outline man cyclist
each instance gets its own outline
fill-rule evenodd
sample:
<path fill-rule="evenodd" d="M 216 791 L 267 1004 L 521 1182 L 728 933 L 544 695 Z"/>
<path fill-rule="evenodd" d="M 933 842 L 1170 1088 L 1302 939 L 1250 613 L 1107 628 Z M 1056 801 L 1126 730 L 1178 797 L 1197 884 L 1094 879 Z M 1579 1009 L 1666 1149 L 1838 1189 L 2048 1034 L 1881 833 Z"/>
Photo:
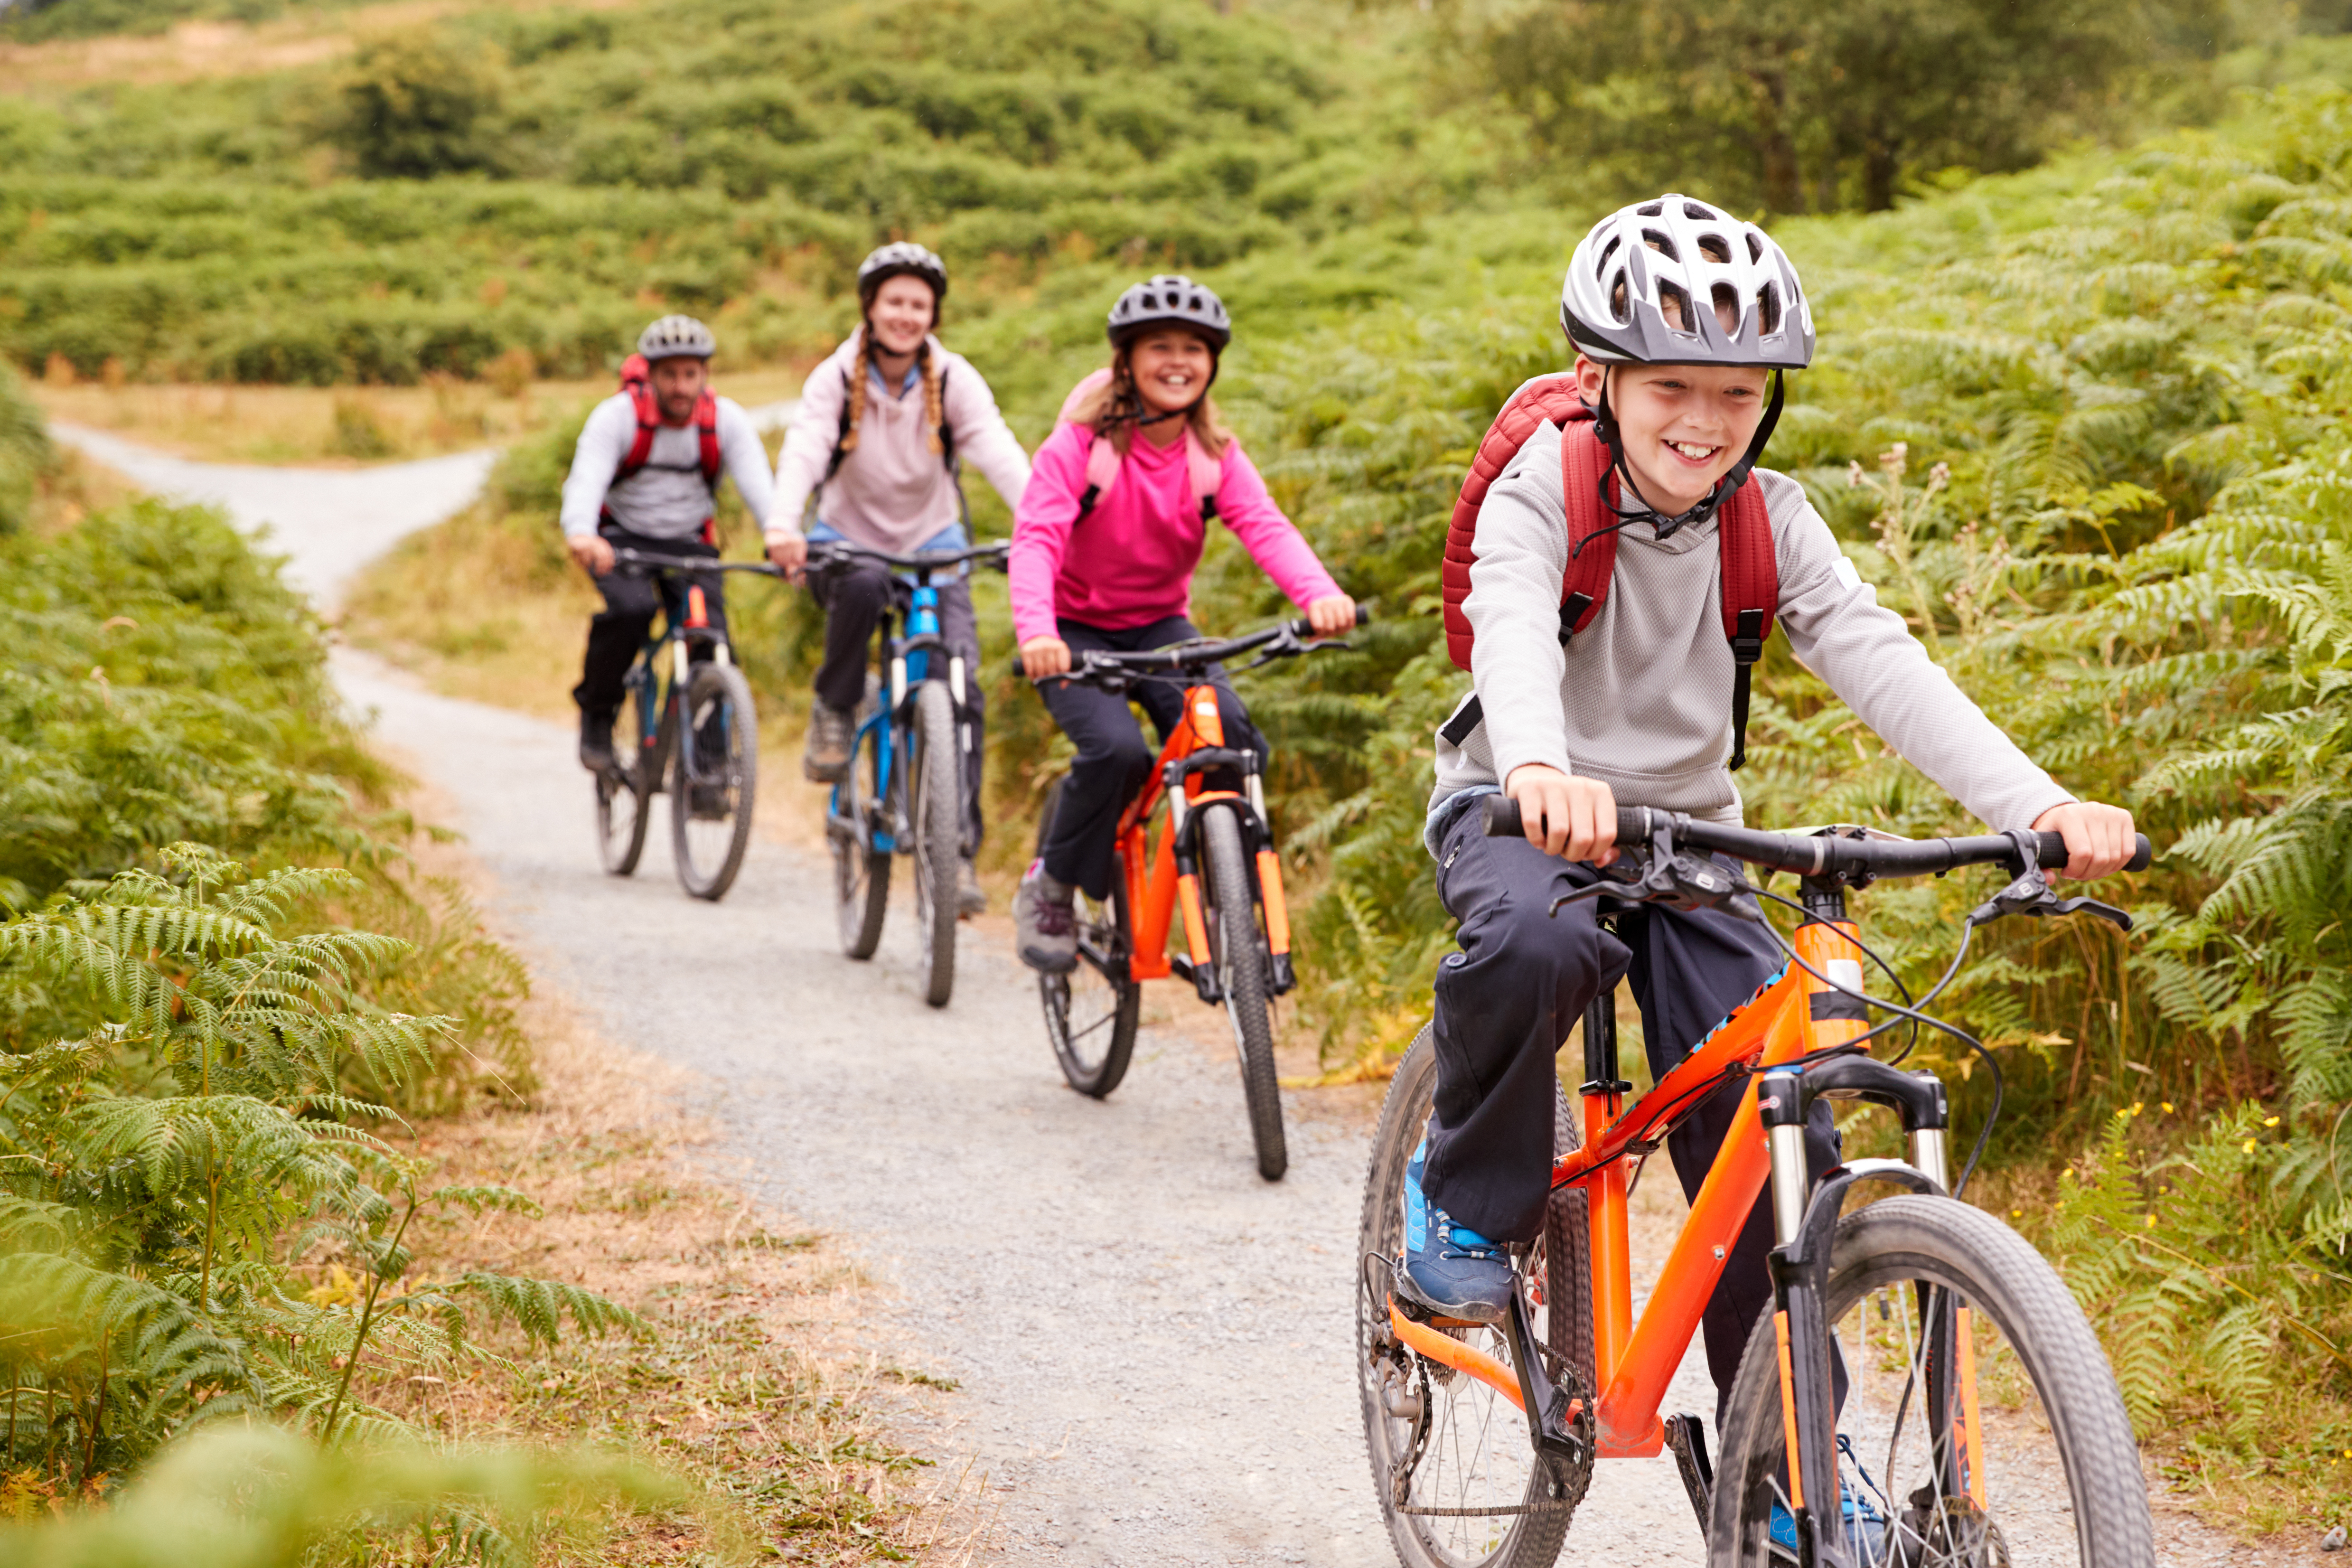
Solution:
<path fill-rule="evenodd" d="M 1778 613 L 1794 652 L 1901 753 L 1996 829 L 2030 826 L 2063 835 L 2072 878 L 2101 878 L 2121 868 L 2135 844 L 2128 812 L 2078 801 L 2022 753 L 1939 668 L 1897 615 L 1879 605 L 1796 480 L 1755 468 L 1780 407 L 1779 371 L 1804 367 L 1814 349 L 1811 320 L 1794 266 L 1761 229 L 1671 194 L 1606 217 L 1577 247 L 1564 282 L 1561 322 L 1575 353 L 1575 389 L 1597 419 L 1540 424 L 1496 478 L 1477 514 L 1465 601 L 1474 690 L 1440 731 L 1427 833 L 1441 900 L 1461 926 L 1434 981 L 1434 1114 L 1407 1172 L 1402 1289 L 1443 1315 L 1499 1321 L 1514 1283 L 1504 1244 L 1537 1237 L 1548 1195 L 1553 1135 L 1555 1054 L 1594 995 L 1632 977 L 1652 1072 L 1660 1079 L 1782 966 L 1779 950 L 1758 925 L 1727 912 L 1636 906 L 1604 931 L 1589 900 L 1547 912 L 1611 859 L 1618 805 L 1650 805 L 1736 825 L 1742 806 L 1730 770 L 1735 654 L 1722 620 L 1724 523 L 1743 479 L 1759 490 L 1778 581 Z M 1703 1317 L 1709 1369 L 1726 1396 L 1769 1287 L 1768 1206 L 1759 1198 Z M 1572 636 L 1565 593 L 1571 508 L 1591 527 L 1618 526 L 1613 587 Z M 1738 1107 L 1742 1085 L 1722 1088 L 1671 1134 L 1668 1150 L 1686 1193 L 1696 1195 Z M 1486 838 L 1476 799 L 1499 791 L 1520 804 L 1524 839 Z M 1816 1170 L 1835 1163 L 1838 1142 L 1823 1101 L 1808 1133 Z M 1563 442 L 1580 465 L 1574 487 L 1564 479 Z"/>
<path fill-rule="evenodd" d="M 709 329 L 695 318 L 670 314 L 650 323 L 637 340 L 637 358 L 624 368 L 624 391 L 598 405 L 583 427 L 562 493 L 561 524 L 569 553 L 595 583 L 605 606 L 591 619 L 582 677 L 572 694 L 581 712 L 580 762 L 593 772 L 614 765 L 612 734 L 629 667 L 648 636 L 657 606 L 675 623 L 682 619 L 688 584 L 677 578 L 631 575 L 614 571 L 616 548 L 668 555 L 717 558 L 713 505 L 721 472 L 731 478 L 754 520 L 767 516 L 772 490 L 764 447 L 742 407 L 709 391 L 709 363 L 716 344 Z M 699 579 L 711 625 L 725 629 L 721 574 Z M 708 645 L 696 646 L 692 658 L 708 659 Z"/>

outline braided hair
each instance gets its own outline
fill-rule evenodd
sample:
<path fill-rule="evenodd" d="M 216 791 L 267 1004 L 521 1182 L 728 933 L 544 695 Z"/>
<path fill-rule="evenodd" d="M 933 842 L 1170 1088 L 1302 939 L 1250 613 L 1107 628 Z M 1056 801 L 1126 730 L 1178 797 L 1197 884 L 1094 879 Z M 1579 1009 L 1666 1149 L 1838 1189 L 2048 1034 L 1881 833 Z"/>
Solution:
<path fill-rule="evenodd" d="M 848 427 L 838 443 L 839 451 L 845 456 L 856 451 L 862 422 L 868 403 L 868 378 L 880 376 L 877 347 L 869 323 L 861 328 L 860 373 L 852 377 L 849 392 Z M 926 446 L 932 455 L 940 455 L 943 449 L 939 433 L 944 419 L 941 375 L 931 353 L 931 340 L 928 333 L 916 350 L 916 363 L 923 388 Z"/>

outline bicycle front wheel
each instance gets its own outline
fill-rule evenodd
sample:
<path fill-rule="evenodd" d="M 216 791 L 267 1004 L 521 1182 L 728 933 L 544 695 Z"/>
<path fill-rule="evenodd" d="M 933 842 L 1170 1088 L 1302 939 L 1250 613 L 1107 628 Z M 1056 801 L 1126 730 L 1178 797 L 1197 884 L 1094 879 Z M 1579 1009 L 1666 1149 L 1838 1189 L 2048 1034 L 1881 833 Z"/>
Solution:
<path fill-rule="evenodd" d="M 2153 1527 L 2135 1441 L 2114 1377 L 2095 1336 L 2063 1283 L 2031 1245 L 1990 1215 L 1948 1198 L 1906 1194 L 1845 1215 L 1836 1229 L 1824 1310 L 1848 1383 L 1839 1419 L 1840 1523 L 1830 1525 L 1827 1489 L 1805 1479 L 1806 1501 L 1824 1528 L 1846 1532 L 1849 1560 L 1870 1568 L 2154 1568 Z M 1752 1332 L 1727 1409 L 1711 1528 L 1710 1568 L 1794 1563 L 1787 1522 L 1774 1542 L 1775 1512 L 1789 1518 L 1779 1349 L 1772 1313 L 1766 1311 Z"/>
<path fill-rule="evenodd" d="M 680 882 L 690 895 L 713 902 L 724 897 L 739 871 L 751 832 L 757 782 L 756 722 L 749 684 L 738 668 L 712 661 L 692 666 L 671 755 L 671 816 L 674 858 Z"/>
<path fill-rule="evenodd" d="M 1546 1568 L 1556 1560 L 1586 1477 L 1533 1449 L 1526 1419 L 1516 1405 L 1481 1381 L 1419 1355 L 1395 1337 L 1390 1320 L 1392 1267 L 1402 1247 L 1402 1185 L 1406 1168 L 1425 1131 L 1434 1097 L 1436 1065 L 1431 1029 L 1424 1027 L 1394 1074 L 1376 1131 L 1360 1222 L 1357 1356 L 1360 1404 L 1373 1484 L 1394 1550 L 1404 1568 Z M 1555 1379 L 1574 1369 L 1573 1394 L 1590 1389 L 1593 1352 L 1587 1208 L 1582 1194 L 1552 1193 L 1541 1237 L 1522 1258 L 1521 1279 L 1538 1336 L 1551 1354 Z M 1508 1366 L 1512 1359 L 1506 1337 L 1498 1329 L 1474 1325 L 1444 1331 Z M 1580 1146 L 1577 1119 L 1555 1083 L 1555 1157 Z"/>
<path fill-rule="evenodd" d="M 1267 1181 L 1280 1180 L 1286 1171 L 1286 1146 L 1273 1048 L 1267 949 L 1259 930 L 1250 863 L 1234 812 L 1227 805 L 1207 809 L 1202 828 L 1211 942 L 1225 1007 L 1234 1037 L 1259 1173 Z"/>
<path fill-rule="evenodd" d="M 623 878 L 632 875 L 640 861 L 647 832 L 647 799 L 651 792 L 640 744 L 651 682 L 642 678 L 630 683 L 628 700 L 615 726 L 613 742 L 616 766 L 595 775 L 595 813 L 601 862 L 606 873 Z"/>
<path fill-rule="evenodd" d="M 1071 1087 L 1096 1099 L 1108 1096 L 1122 1079 L 1131 1059 L 1139 1019 L 1140 984 L 1132 978 L 1129 965 L 1130 942 L 1123 865 L 1114 869 L 1110 898 L 1098 903 L 1078 889 L 1073 893 L 1079 963 L 1068 974 L 1040 973 L 1039 986 L 1048 1033 L 1059 1064 Z M 1063 786 L 1059 780 L 1050 788 L 1039 818 L 1037 854 L 1042 859 Z"/>
<path fill-rule="evenodd" d="M 910 774 L 910 820 L 916 889 L 918 952 L 925 971 L 925 1001 L 933 1007 L 944 1006 L 951 996 L 955 973 L 961 845 L 961 788 L 952 700 L 944 682 L 924 681 L 917 693 Z"/>

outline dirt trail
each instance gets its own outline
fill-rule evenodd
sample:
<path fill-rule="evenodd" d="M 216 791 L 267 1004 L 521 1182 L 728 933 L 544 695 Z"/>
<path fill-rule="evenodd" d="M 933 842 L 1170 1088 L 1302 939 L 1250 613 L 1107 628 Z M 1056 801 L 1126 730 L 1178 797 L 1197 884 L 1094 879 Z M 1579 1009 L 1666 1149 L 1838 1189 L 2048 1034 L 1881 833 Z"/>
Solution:
<path fill-rule="evenodd" d="M 1003 1560 L 1024 1564 L 1387 1564 L 1394 1561 L 1375 1511 L 1354 1405 L 1350 1342 L 1351 1257 L 1368 1131 L 1364 1116 L 1318 1114 L 1291 1096 L 1292 1173 L 1274 1186 L 1255 1175 L 1232 1058 L 1190 1036 L 1146 1033 L 1125 1086 L 1101 1104 L 1063 1088 L 1042 1034 L 1033 981 L 992 940 L 968 930 L 953 1005 L 935 1012 L 920 1001 L 907 910 L 895 909 L 882 954 L 860 965 L 839 954 L 826 863 L 812 853 L 756 838 L 734 892 L 716 907 L 685 898 L 669 870 L 665 805 L 638 876 L 615 880 L 595 868 L 589 795 L 567 729 L 511 711 L 433 695 L 380 661 L 341 649 L 336 678 L 383 741 L 441 790 L 497 885 L 491 912 L 541 976 L 589 1010 L 601 1031 L 697 1074 L 698 1107 L 723 1129 L 722 1172 L 763 1203 L 849 1239 L 898 1300 L 882 1332 L 899 1361 L 960 1382 L 936 1427 L 908 1435 L 946 1466 L 973 1462 L 999 1491 Z M 464 504 L 488 454 L 353 473 L 221 468 L 153 456 L 116 438 L 72 429 L 59 434 L 153 489 L 276 523 L 297 578 L 328 601 L 373 549 Z M 1669 1459 L 1602 1465 L 1562 1561 L 1649 1568 L 1702 1562 L 1699 1539 Z M 1679 1215 L 1670 1180 L 1648 1183 L 1637 1255 L 1655 1260 Z M 1711 1409 L 1702 1358 L 1686 1357 L 1667 1408 Z M 2223 1542 L 2209 1536 L 2168 1562 L 2220 1562 Z M 807 787 L 778 775 L 769 792 Z"/>

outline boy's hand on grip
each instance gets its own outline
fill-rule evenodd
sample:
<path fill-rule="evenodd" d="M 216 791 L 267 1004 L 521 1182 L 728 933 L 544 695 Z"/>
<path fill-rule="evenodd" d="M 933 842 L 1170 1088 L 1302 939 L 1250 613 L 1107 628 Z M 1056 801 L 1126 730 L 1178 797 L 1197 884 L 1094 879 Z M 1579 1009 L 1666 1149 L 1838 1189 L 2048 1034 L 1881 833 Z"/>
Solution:
<path fill-rule="evenodd" d="M 1067 673 L 1071 668 L 1070 651 L 1065 640 L 1053 637 L 1039 637 L 1021 644 L 1020 652 L 1024 674 L 1032 679 Z"/>
<path fill-rule="evenodd" d="M 1351 596 L 1342 594 L 1318 598 L 1307 605 L 1307 617 L 1315 635 L 1325 637 L 1340 636 L 1353 629 L 1357 624 L 1356 607 Z"/>
<path fill-rule="evenodd" d="M 2075 880 L 2090 880 L 2106 877 L 2124 868 L 2137 851 L 2136 827 L 2130 813 L 2123 808 L 2090 802 L 2076 802 L 2049 809 L 2031 825 L 2037 831 L 2060 833 L 2068 851 L 2068 862 L 2059 874 Z"/>
<path fill-rule="evenodd" d="M 595 578 L 611 574 L 615 563 L 614 547 L 608 541 L 596 534 L 567 536 L 565 542 L 567 549 L 576 563 Z"/>
<path fill-rule="evenodd" d="M 1599 781 L 1570 775 L 1542 764 L 1526 764 L 1513 770 L 1505 785 L 1505 793 L 1519 805 L 1527 840 L 1549 853 L 1570 860 L 1606 867 L 1616 859 L 1617 807 L 1610 785 Z"/>

